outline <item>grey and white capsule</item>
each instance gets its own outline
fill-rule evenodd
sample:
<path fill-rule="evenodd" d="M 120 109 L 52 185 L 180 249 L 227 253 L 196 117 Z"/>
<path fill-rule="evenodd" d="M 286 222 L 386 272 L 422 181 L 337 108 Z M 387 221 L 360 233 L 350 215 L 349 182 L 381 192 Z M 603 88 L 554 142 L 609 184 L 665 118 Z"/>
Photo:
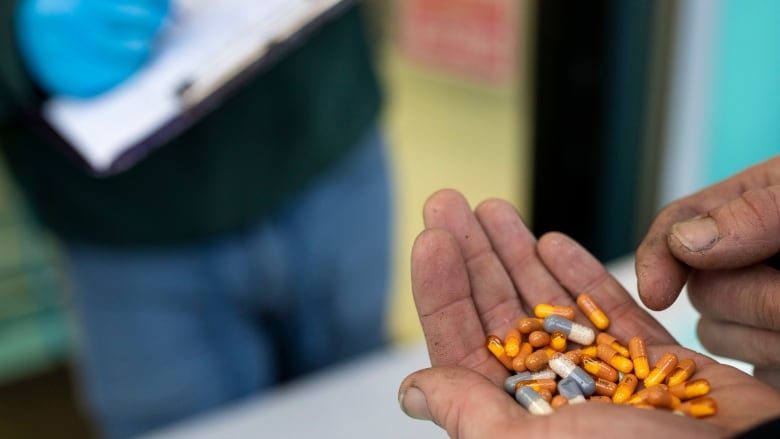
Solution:
<path fill-rule="evenodd" d="M 569 377 L 561 380 L 558 382 L 557 389 L 558 393 L 565 398 L 566 398 L 569 404 L 575 404 L 585 402 L 587 401 L 579 385 L 573 378 Z"/>
<path fill-rule="evenodd" d="M 545 317 L 543 324 L 544 330 L 549 333 L 552 333 L 557 330 L 563 332 L 567 337 L 567 339 L 582 345 L 591 345 L 595 339 L 595 334 L 594 330 L 588 327 L 564 318 L 556 315 L 552 315 Z"/>
<path fill-rule="evenodd" d="M 570 378 L 574 380 L 580 388 L 582 392 L 585 396 L 591 396 L 595 391 L 595 382 L 586 371 L 576 365 L 562 353 L 556 352 L 550 359 L 548 365 L 554 371 L 563 379 Z"/>
<path fill-rule="evenodd" d="M 532 388 L 528 386 L 521 386 L 515 393 L 515 399 L 532 414 L 537 415 L 545 415 L 553 413 L 553 410 L 549 403 L 537 392 Z"/>

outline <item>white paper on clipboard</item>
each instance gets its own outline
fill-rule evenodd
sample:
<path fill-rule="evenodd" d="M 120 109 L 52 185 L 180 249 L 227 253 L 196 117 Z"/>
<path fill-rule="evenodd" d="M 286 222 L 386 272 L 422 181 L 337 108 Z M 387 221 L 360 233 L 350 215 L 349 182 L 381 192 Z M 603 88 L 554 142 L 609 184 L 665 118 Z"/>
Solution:
<path fill-rule="evenodd" d="M 299 33 L 313 29 L 350 0 L 178 0 L 173 20 L 160 39 L 159 50 L 151 61 L 130 79 L 98 97 L 83 100 L 54 96 L 43 105 L 43 116 L 55 132 L 73 148 L 94 173 L 100 175 L 112 174 L 130 167 L 166 137 L 161 131 L 174 132 L 191 122 L 198 106 L 212 97 L 234 78 L 262 62 L 272 49 L 278 49 Z"/>

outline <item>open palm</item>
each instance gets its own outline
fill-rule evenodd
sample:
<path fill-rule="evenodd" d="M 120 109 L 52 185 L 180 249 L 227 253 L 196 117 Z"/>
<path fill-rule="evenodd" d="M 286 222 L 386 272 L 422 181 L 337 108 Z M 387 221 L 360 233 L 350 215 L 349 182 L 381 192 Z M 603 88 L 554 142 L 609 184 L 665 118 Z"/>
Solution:
<path fill-rule="evenodd" d="M 658 437 L 665 429 L 670 434 L 707 437 L 732 435 L 780 414 L 780 394 L 748 374 L 681 347 L 667 331 L 643 309 L 591 254 L 564 234 L 549 233 L 536 240 L 512 205 L 502 200 L 486 200 L 473 211 L 461 193 L 451 190 L 443 190 L 431 195 L 424 207 L 425 230 L 417 237 L 412 252 L 412 280 L 414 299 L 425 337 L 432 367 L 412 374 L 400 385 L 403 396 L 411 387 L 424 393 L 429 417 L 454 437 L 466 438 L 516 436 L 520 433 L 536 436 L 564 437 L 614 433 L 624 435 L 628 428 L 636 436 Z M 626 405 L 589 403 L 562 407 L 550 416 L 532 416 L 502 389 L 502 383 L 509 373 L 484 347 L 487 334 L 503 335 L 523 317 L 533 315 L 533 307 L 540 302 L 576 307 L 575 296 L 587 291 L 611 319 L 609 333 L 624 342 L 636 334 L 646 339 L 651 365 L 665 352 L 674 352 L 681 358 L 692 357 L 697 363 L 696 377 L 706 378 L 712 384 L 710 396 L 718 402 L 718 413 L 714 416 L 698 419 L 675 415 L 666 410 L 641 410 Z M 577 316 L 580 323 L 591 325 L 583 316 Z"/>

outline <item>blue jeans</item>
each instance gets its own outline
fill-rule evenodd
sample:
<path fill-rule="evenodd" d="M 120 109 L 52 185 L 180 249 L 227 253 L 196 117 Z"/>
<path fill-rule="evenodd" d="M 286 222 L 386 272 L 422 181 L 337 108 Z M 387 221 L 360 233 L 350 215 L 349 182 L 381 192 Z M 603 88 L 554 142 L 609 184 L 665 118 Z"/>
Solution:
<path fill-rule="evenodd" d="M 215 240 L 175 248 L 134 250 L 63 244 L 72 284 L 72 302 L 76 332 L 76 370 L 87 409 L 104 436 L 117 438 L 137 435 L 266 389 L 282 381 L 380 347 L 386 340 L 385 323 L 390 257 L 391 197 L 382 137 L 373 129 L 354 153 L 275 215 L 260 219 L 249 231 Z"/>

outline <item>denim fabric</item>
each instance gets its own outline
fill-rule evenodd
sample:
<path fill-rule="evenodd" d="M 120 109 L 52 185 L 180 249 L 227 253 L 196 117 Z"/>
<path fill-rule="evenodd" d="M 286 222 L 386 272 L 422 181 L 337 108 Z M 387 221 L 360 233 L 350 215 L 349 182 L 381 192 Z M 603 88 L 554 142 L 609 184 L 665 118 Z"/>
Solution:
<path fill-rule="evenodd" d="M 245 232 L 217 240 L 176 248 L 133 250 L 64 244 L 72 287 L 72 306 L 76 328 L 76 364 L 85 406 L 107 438 L 131 437 L 262 391 L 277 383 L 374 349 L 386 342 L 385 320 L 391 245 L 391 191 L 383 141 L 377 130 L 371 130 L 354 153 L 274 216 L 262 219 Z"/>

